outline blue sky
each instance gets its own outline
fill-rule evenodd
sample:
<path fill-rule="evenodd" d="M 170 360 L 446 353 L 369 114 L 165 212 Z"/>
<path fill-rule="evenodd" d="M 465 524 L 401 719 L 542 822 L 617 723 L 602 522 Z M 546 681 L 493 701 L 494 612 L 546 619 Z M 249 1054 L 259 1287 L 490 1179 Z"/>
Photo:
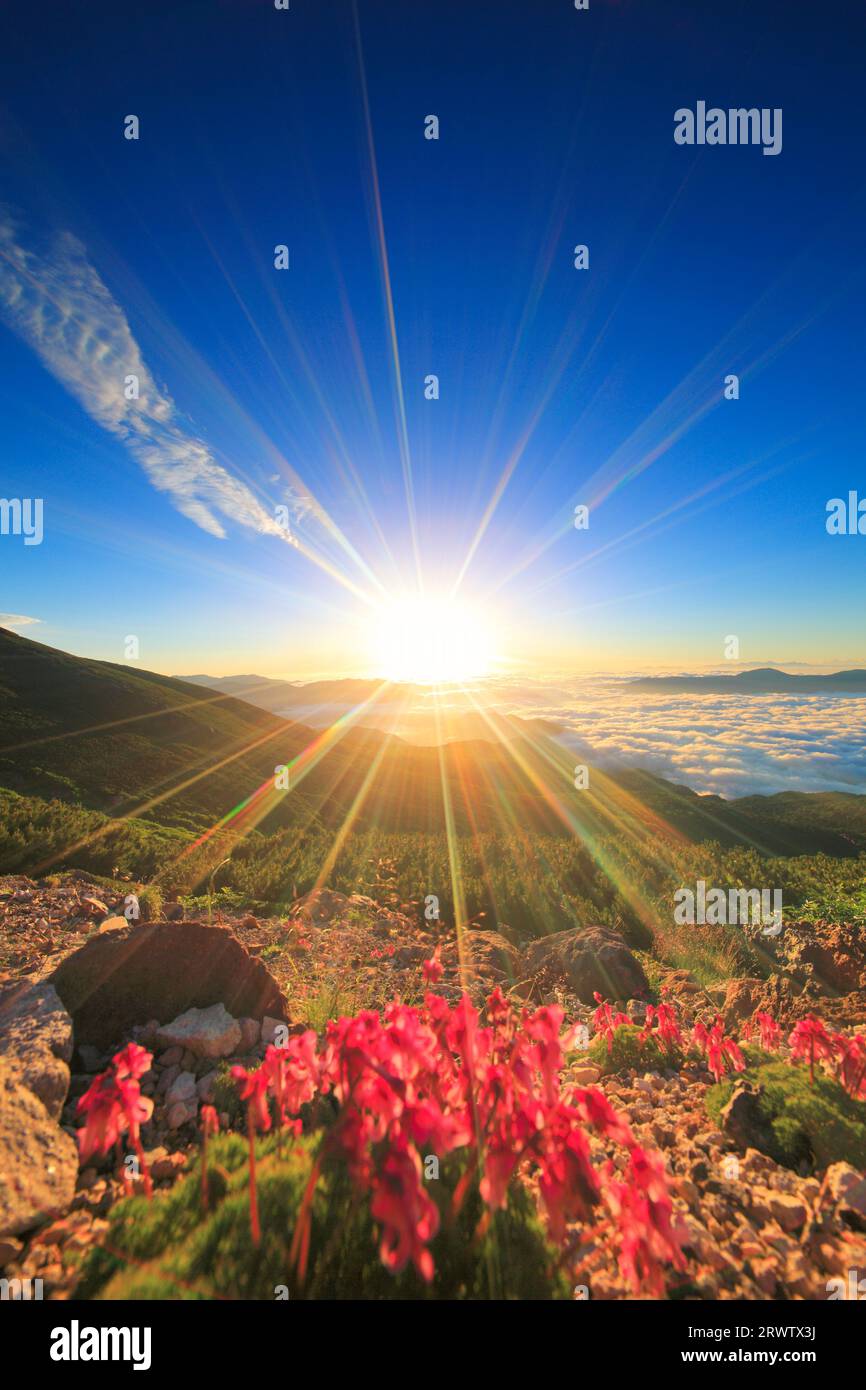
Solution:
<path fill-rule="evenodd" d="M 41 620 L 19 630 L 72 651 L 122 661 L 125 635 L 139 635 L 142 665 L 161 670 L 307 675 L 369 671 L 365 601 L 412 591 L 420 567 L 427 588 L 450 590 L 472 552 L 459 592 L 492 619 L 509 673 L 720 665 L 725 635 L 738 634 L 743 661 L 863 664 L 864 538 L 826 535 L 826 500 L 866 486 L 862 368 L 864 189 L 860 84 L 863 21 L 855 6 L 834 8 L 817 29 L 815 6 L 758 1 L 720 6 L 593 0 L 587 13 L 560 1 L 436 5 L 295 0 L 286 14 L 263 0 L 121 8 L 91 0 L 42 11 L 14 0 L 0 64 L 0 151 L 6 235 L 0 269 L 0 408 L 4 424 L 2 496 L 44 498 L 46 535 L 40 547 L 0 536 L 1 610 Z M 674 110 L 696 104 L 783 108 L 783 152 L 768 158 L 756 147 L 677 147 Z M 149 432 L 147 468 L 105 394 L 132 350 L 146 367 L 159 418 Z M 293 522 L 297 548 L 262 521 L 301 496 L 315 503 Z M 206 459 L 208 501 L 176 471 L 190 463 Z M 46 344 L 46 320 L 61 297 L 63 340 Z M 740 400 L 720 398 L 726 373 L 741 375 Z M 570 525 L 578 502 L 591 503 L 589 532 Z M 590 270 L 573 269 L 574 244 L 590 246 Z M 275 244 L 290 246 L 291 269 L 273 269 Z M 141 139 L 122 138 L 126 114 L 140 116 Z M 440 376 L 440 400 L 424 400 L 426 374 Z M 422 138 L 428 113 L 440 118 L 440 140 Z"/>

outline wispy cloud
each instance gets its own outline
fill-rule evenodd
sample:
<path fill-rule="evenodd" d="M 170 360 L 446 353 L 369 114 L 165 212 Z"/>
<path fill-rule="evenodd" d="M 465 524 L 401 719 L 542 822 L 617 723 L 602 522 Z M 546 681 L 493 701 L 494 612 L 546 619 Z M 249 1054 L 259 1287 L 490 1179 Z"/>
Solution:
<path fill-rule="evenodd" d="M 181 514 L 215 537 L 227 536 L 222 518 L 289 542 L 293 537 L 258 500 L 251 489 L 216 461 L 207 445 L 190 431 L 171 396 L 158 386 L 132 334 L 125 315 L 90 262 L 81 241 L 67 231 L 57 234 L 42 255 L 24 247 L 20 239 L 20 228 L 8 213 L 0 213 L 0 315 L 39 357 L 44 365 L 102 427 L 122 440 L 157 489 L 167 494 Z M 139 399 L 127 399 L 124 383 L 131 375 L 138 378 Z"/>
<path fill-rule="evenodd" d="M 39 623 L 43 620 L 38 618 L 24 615 L 0 613 L 0 627 L 7 628 L 26 626 Z"/>

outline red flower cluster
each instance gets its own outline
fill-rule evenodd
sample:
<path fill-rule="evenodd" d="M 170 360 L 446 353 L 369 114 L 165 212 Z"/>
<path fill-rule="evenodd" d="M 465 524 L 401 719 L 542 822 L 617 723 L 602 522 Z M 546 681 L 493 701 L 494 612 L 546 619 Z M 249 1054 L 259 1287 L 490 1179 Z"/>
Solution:
<path fill-rule="evenodd" d="M 832 1038 L 837 1067 L 837 1078 L 842 1086 L 853 1098 L 866 1101 L 866 1036 L 858 1033 L 853 1039 L 837 1033 Z"/>
<path fill-rule="evenodd" d="M 592 1017 L 592 1021 L 595 1032 L 606 1038 L 608 1052 L 611 1052 L 614 1035 L 618 1027 L 630 1025 L 632 1021 L 627 1015 L 621 1012 L 614 1013 L 611 1005 L 605 1001 L 600 993 L 596 991 L 594 995 L 598 1007 Z"/>
<path fill-rule="evenodd" d="M 506 1206 L 509 1183 L 521 1173 L 534 1171 L 551 1238 L 563 1242 L 569 1222 L 595 1216 L 613 1228 L 633 1290 L 663 1291 L 663 1266 L 684 1267 L 662 1158 L 643 1151 L 625 1121 L 597 1088 L 576 1088 L 567 1096 L 561 1088 L 563 1010 L 553 1006 L 517 1014 L 498 989 L 490 996 L 483 1020 L 465 995 L 452 1009 L 442 997 L 429 993 L 422 1008 L 394 1002 L 381 1015 L 370 1010 L 329 1023 L 322 1051 L 317 1052 L 313 1033 L 290 1039 L 284 1049 L 269 1049 L 260 1081 L 236 1068 L 252 1116 L 251 1127 L 268 1128 L 260 1108 L 264 1097 L 282 1095 L 283 1115 L 291 1115 L 316 1094 L 331 1094 L 341 1107 L 325 1146 L 345 1160 L 355 1185 L 369 1193 L 372 1213 L 380 1228 L 380 1258 L 395 1273 L 411 1262 L 423 1279 L 431 1281 L 435 1270 L 429 1245 L 438 1231 L 439 1209 L 424 1186 L 422 1158 L 466 1149 L 467 1166 L 454 1198 L 459 1203 L 469 1181 L 478 1179 L 481 1198 L 491 1210 Z M 622 1175 L 608 1161 L 596 1168 L 590 1157 L 589 1132 L 624 1146 L 629 1156 Z M 308 1250 L 311 1201 L 305 1200 L 294 1238 L 297 1252 Z M 279 1067 L 291 1078 L 280 1093 Z"/>
<path fill-rule="evenodd" d="M 733 1071 L 740 1072 L 745 1071 L 746 1063 L 740 1048 L 735 1039 L 725 1037 L 724 1023 L 720 1015 L 716 1015 L 715 1021 L 709 1031 L 700 1020 L 693 1029 L 692 1038 L 693 1045 L 706 1057 L 708 1067 L 718 1084 L 729 1066 Z"/>
<path fill-rule="evenodd" d="M 809 1061 L 810 1083 L 814 1085 L 814 1064 L 822 1058 L 832 1059 L 834 1055 L 833 1043 L 822 1021 L 816 1015 L 810 1015 L 797 1023 L 788 1039 L 792 1061 Z"/>
<path fill-rule="evenodd" d="M 111 1065 L 96 1077 L 77 1104 L 77 1111 L 85 1115 L 85 1125 L 76 1133 L 82 1163 L 93 1154 L 106 1154 L 124 1132 L 128 1132 L 138 1157 L 147 1195 L 151 1196 L 152 1186 L 140 1138 L 140 1126 L 150 1119 L 153 1109 L 153 1100 L 141 1096 L 139 1081 L 150 1069 L 153 1055 L 137 1044 L 131 1042 L 113 1057 Z"/>
<path fill-rule="evenodd" d="M 656 1006 L 648 1005 L 644 1028 L 638 1037 L 641 1045 L 651 1036 L 669 1054 L 680 1050 L 683 1045 L 683 1038 L 676 1017 L 674 1008 L 665 1001 Z"/>
<path fill-rule="evenodd" d="M 770 1052 L 777 1051 L 781 1045 L 782 1037 L 781 1029 L 774 1019 L 768 1013 L 756 1010 L 752 1019 L 747 1021 L 742 1028 L 742 1036 L 747 1042 L 751 1037 L 757 1023 L 759 1034 L 759 1043 L 763 1050 Z"/>
<path fill-rule="evenodd" d="M 247 1102 L 250 1180 L 250 1220 L 253 1243 L 258 1245 L 261 1237 L 258 1211 L 256 1177 L 255 1132 L 271 1130 L 270 1100 L 274 1102 L 281 1126 L 299 1134 L 301 1122 L 292 1118 L 304 1103 L 312 1099 L 316 1092 L 318 1072 L 316 1057 L 316 1034 L 310 1029 L 301 1035 L 291 1038 L 285 1047 L 268 1046 L 262 1066 L 249 1073 L 240 1065 L 234 1066 L 230 1072 L 240 1087 L 240 1098 Z"/>
<path fill-rule="evenodd" d="M 853 1098 L 866 1100 L 866 1038 L 860 1033 L 851 1038 L 839 1033 L 829 1034 L 822 1020 L 813 1014 L 797 1022 L 788 1039 L 791 1050 L 791 1061 L 805 1061 L 809 1063 L 810 1083 L 814 1085 L 814 1068 L 817 1061 L 826 1060 L 835 1064 L 836 1079 Z"/>

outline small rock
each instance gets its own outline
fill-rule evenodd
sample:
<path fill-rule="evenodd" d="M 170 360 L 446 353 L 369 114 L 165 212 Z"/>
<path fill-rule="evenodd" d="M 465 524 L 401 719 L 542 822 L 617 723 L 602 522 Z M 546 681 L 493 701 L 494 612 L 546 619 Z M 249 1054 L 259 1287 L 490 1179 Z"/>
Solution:
<path fill-rule="evenodd" d="M 180 1073 L 180 1066 L 176 1064 L 163 1070 L 156 1088 L 156 1095 L 165 1095 L 177 1077 Z"/>
<path fill-rule="evenodd" d="M 98 899 L 89 896 L 81 899 L 80 905 L 83 915 L 91 917 L 106 917 L 108 913 L 108 909 L 105 903 Z"/>
<path fill-rule="evenodd" d="M 801 1229 L 805 1223 L 808 1213 L 805 1203 L 798 1198 L 782 1193 L 759 1187 L 752 1187 L 751 1192 L 752 1212 L 763 1221 L 774 1219 L 785 1232 L 792 1233 Z"/>
<path fill-rule="evenodd" d="M 241 1032 L 240 1050 L 244 1052 L 250 1052 L 256 1047 L 260 1040 L 261 1028 L 259 1021 L 253 1018 L 245 1017 L 239 1019 L 238 1022 Z"/>
<path fill-rule="evenodd" d="M 151 1175 L 155 1181 L 171 1180 L 185 1169 L 187 1162 L 186 1156 L 182 1152 L 176 1151 L 168 1154 L 162 1149 L 162 1155 L 150 1167 Z"/>
<path fill-rule="evenodd" d="M 866 1227 L 866 1177 L 847 1163 L 840 1162 L 830 1166 L 825 1175 L 824 1182 L 833 1199 L 839 1204 L 839 1214 L 853 1225 Z"/>
<path fill-rule="evenodd" d="M 196 1095 L 196 1080 L 194 1074 L 189 1071 L 181 1071 L 171 1084 L 166 1093 L 166 1103 L 171 1106 L 178 1102 L 189 1104 L 193 1101 Z"/>
<path fill-rule="evenodd" d="M 125 928 L 128 924 L 127 919 L 123 916 L 110 916 L 103 921 L 97 930 L 101 934 L 121 928 Z"/>
<path fill-rule="evenodd" d="M 595 1084 L 599 1079 L 601 1074 L 599 1068 L 591 1065 L 573 1067 L 571 1074 L 571 1078 L 577 1085 L 584 1086 Z"/>
<path fill-rule="evenodd" d="M 180 1066 L 183 1060 L 185 1049 L 179 1046 L 172 1046 L 163 1052 L 157 1060 L 159 1066 L 168 1068 L 176 1066 Z"/>
<path fill-rule="evenodd" d="M 170 1023 L 160 1029 L 159 1037 L 161 1042 L 182 1046 L 198 1056 L 226 1057 L 236 1050 L 241 1038 L 240 1027 L 221 1002 L 204 1009 L 191 1008 Z"/>
<path fill-rule="evenodd" d="M 261 1042 L 267 1045 L 274 1044 L 276 1039 L 278 1029 L 285 1029 L 286 1026 L 281 1019 L 267 1016 L 262 1019 L 260 1034 Z"/>
<path fill-rule="evenodd" d="M 169 1129 L 177 1129 L 195 1117 L 198 1108 L 195 1103 L 190 1104 L 179 1100 L 168 1109 L 166 1120 Z"/>
<path fill-rule="evenodd" d="M 761 1088 L 753 1086 L 750 1082 L 739 1082 L 735 1087 L 730 1099 L 720 1112 L 720 1120 L 724 1133 L 730 1137 L 740 1149 L 762 1149 L 768 1142 L 767 1124 L 760 1111 Z"/>
<path fill-rule="evenodd" d="M 197 1080 L 196 1091 L 199 1101 L 203 1103 L 211 1103 L 213 1099 L 215 1085 L 218 1074 L 217 1070 L 211 1070 Z"/>
<path fill-rule="evenodd" d="M 769 1297 L 774 1295 L 777 1283 L 776 1271 L 777 1263 L 775 1258 L 770 1256 L 754 1260 L 751 1266 L 754 1279 L 761 1291 Z"/>

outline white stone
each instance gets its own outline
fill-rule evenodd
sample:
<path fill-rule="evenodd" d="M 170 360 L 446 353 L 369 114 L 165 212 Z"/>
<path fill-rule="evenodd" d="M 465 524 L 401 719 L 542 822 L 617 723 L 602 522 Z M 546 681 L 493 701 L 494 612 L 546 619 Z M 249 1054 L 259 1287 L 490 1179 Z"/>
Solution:
<path fill-rule="evenodd" d="M 161 1027 L 158 1036 L 158 1042 L 165 1046 L 182 1046 L 197 1056 L 210 1057 L 222 1057 L 229 1056 L 236 1051 L 241 1040 L 241 1029 L 237 1022 L 227 1011 L 221 1002 L 205 1009 L 191 1008 L 170 1023 Z"/>

